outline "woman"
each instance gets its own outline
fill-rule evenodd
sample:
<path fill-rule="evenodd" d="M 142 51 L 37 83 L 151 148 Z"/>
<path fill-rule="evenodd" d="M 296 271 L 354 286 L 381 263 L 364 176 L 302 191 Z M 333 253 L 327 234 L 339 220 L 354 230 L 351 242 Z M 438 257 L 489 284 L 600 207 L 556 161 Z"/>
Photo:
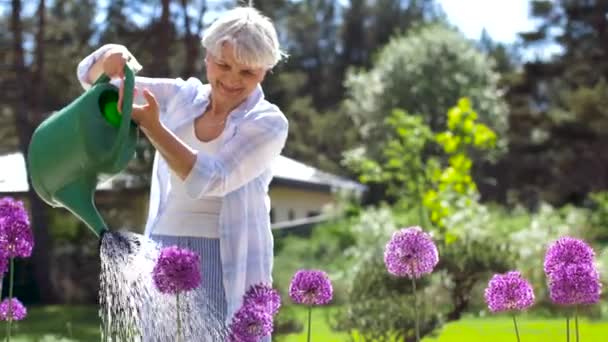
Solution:
<path fill-rule="evenodd" d="M 156 149 L 151 185 L 149 212 L 144 234 L 164 245 L 176 245 L 189 248 L 201 254 L 204 288 L 220 319 L 228 323 L 241 304 L 243 295 L 249 286 L 262 282 L 271 283 L 273 240 L 270 228 L 268 187 L 272 177 L 270 167 L 273 160 L 279 156 L 287 137 L 289 123 L 277 107 L 265 100 L 260 84 L 268 71 L 278 63 L 284 55 L 280 50 L 275 28 L 269 19 L 251 7 L 241 7 L 229 11 L 215 21 L 205 33 L 202 42 L 206 52 L 205 62 L 208 85 L 197 79 L 157 79 L 136 77 L 136 89 L 144 88 L 143 97 L 147 103 L 133 107 L 133 119 L 147 136 Z M 123 45 L 105 45 L 84 59 L 78 66 L 78 76 L 85 89 L 104 72 L 111 77 L 122 77 L 124 65 L 132 56 Z"/>

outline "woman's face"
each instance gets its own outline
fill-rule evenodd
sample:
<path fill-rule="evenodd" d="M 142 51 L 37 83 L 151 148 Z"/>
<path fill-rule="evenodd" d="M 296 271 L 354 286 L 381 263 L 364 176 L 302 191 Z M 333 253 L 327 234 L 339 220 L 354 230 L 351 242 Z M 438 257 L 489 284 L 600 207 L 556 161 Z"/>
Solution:
<path fill-rule="evenodd" d="M 212 88 L 214 94 L 214 98 L 222 102 L 237 103 L 244 101 L 264 78 L 267 70 L 263 68 L 254 68 L 237 62 L 234 53 L 234 48 L 231 43 L 227 42 L 222 45 L 221 56 L 215 56 L 207 52 L 206 63 L 207 78 Z"/>

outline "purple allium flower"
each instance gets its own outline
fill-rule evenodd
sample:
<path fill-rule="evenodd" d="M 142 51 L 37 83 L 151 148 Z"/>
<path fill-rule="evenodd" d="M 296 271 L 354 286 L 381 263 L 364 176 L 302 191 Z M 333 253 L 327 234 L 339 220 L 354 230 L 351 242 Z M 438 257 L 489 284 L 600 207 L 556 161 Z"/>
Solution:
<path fill-rule="evenodd" d="M 549 288 L 551 300 L 560 305 L 593 304 L 599 302 L 601 291 L 601 283 L 599 278 L 599 274 L 592 264 L 584 264 L 570 264 L 559 268 L 554 271 L 549 279 Z"/>
<path fill-rule="evenodd" d="M 438 262 L 438 251 L 430 235 L 422 231 L 421 227 L 412 227 L 402 229 L 394 233 L 391 239 L 387 244 L 385 248 L 384 257 L 385 264 L 389 273 L 402 277 L 410 277 L 419 278 L 425 274 L 431 273 Z"/>
<path fill-rule="evenodd" d="M 27 257 L 31 256 L 34 242 L 29 219 L 27 212 L 21 201 L 17 201 L 9 197 L 0 199 L 0 245 L 5 251 L 7 257 Z"/>
<path fill-rule="evenodd" d="M 18 201 L 11 197 L 4 197 L 0 199 L 0 218 L 17 215 L 23 215 L 27 216 L 25 208 L 22 201 Z"/>
<path fill-rule="evenodd" d="M 563 266 L 573 264 L 582 264 L 593 265 L 594 253 L 593 249 L 582 240 L 566 236 L 559 239 L 549 246 L 545 255 L 544 268 L 545 274 L 550 278 L 552 273 Z"/>
<path fill-rule="evenodd" d="M 485 300 L 491 312 L 499 312 L 517 310 L 525 310 L 534 304 L 535 297 L 531 284 L 521 276 L 520 272 L 514 271 L 503 274 L 495 274 L 489 282 L 488 286 L 485 290 Z"/>
<path fill-rule="evenodd" d="M 13 305 L 10 309 L 11 315 L 9 315 L 9 299 L 8 298 L 0 303 L 0 320 L 8 321 L 10 317 L 15 321 L 23 320 L 27 314 L 27 310 L 25 306 L 16 298 L 12 298 L 10 302 Z"/>
<path fill-rule="evenodd" d="M 244 296 L 244 306 L 252 306 L 257 307 L 273 315 L 277 313 L 281 305 L 281 299 L 279 293 L 268 284 L 261 283 L 251 286 Z"/>
<path fill-rule="evenodd" d="M 318 270 L 298 270 L 291 281 L 289 289 L 289 295 L 295 303 L 309 305 L 324 305 L 331 301 L 333 294 L 333 288 L 330 280 L 325 272 Z"/>
<path fill-rule="evenodd" d="M 199 255 L 187 249 L 183 249 L 176 246 L 170 246 L 162 249 L 153 270 L 153 280 L 155 285 L 160 292 L 170 294 L 176 294 L 185 291 L 189 291 L 198 287 L 201 282 L 200 259 Z"/>
<path fill-rule="evenodd" d="M 263 337 L 271 334 L 273 330 L 273 323 L 271 314 L 256 307 L 244 305 L 234 314 L 231 323 L 229 327 L 230 333 L 228 340 L 231 342 L 257 342 Z"/>

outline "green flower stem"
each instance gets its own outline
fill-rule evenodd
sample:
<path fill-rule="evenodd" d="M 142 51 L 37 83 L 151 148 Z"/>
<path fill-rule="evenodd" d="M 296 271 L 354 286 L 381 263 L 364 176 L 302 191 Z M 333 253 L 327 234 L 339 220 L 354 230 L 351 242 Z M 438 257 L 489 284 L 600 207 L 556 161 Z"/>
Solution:
<path fill-rule="evenodd" d="M 517 340 L 519 342 L 520 342 L 520 338 L 517 324 L 516 320 L 516 316 L 514 315 L 512 316 L 515 329 Z"/>
<path fill-rule="evenodd" d="M 570 340 L 570 325 L 569 316 L 567 316 L 566 319 L 566 324 L 567 338 L 567 342 L 571 341 Z"/>
<path fill-rule="evenodd" d="M 308 308 L 308 327 L 307 338 L 307 342 L 310 342 L 311 340 L 311 321 L 312 305 L 309 305 Z"/>
<path fill-rule="evenodd" d="M 578 315 L 578 306 L 575 306 L 575 330 L 576 342 L 579 342 L 579 332 Z"/>
<path fill-rule="evenodd" d="M 9 287 L 9 293 L 8 312 L 7 335 L 7 342 L 10 342 L 11 338 L 11 327 L 13 318 L 12 307 L 13 286 L 14 280 L 14 259 L 12 256 L 10 259 L 10 264 Z"/>
<path fill-rule="evenodd" d="M 415 325 L 415 330 L 416 342 L 420 342 L 419 324 L 418 309 L 416 290 L 415 277 L 412 277 L 412 283 L 413 293 L 414 305 Z"/>

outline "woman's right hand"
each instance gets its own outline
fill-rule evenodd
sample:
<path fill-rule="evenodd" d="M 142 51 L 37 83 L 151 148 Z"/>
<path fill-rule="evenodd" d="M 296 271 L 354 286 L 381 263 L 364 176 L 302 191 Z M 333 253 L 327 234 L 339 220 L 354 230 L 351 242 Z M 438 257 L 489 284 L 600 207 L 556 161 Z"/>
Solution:
<path fill-rule="evenodd" d="M 119 98 L 117 104 L 117 109 L 120 114 L 122 111 L 122 107 L 124 88 L 124 71 L 126 63 L 129 61 L 129 53 L 121 50 L 110 50 L 104 58 L 103 65 L 103 69 L 105 74 L 112 79 L 115 78 L 121 78 L 122 81 L 120 85 L 119 92 Z"/>
<path fill-rule="evenodd" d="M 116 77 L 124 78 L 124 69 L 126 64 L 129 60 L 129 54 L 125 51 L 111 50 L 105 57 L 103 63 L 103 70 L 106 75 L 111 78 L 118 78 Z"/>

